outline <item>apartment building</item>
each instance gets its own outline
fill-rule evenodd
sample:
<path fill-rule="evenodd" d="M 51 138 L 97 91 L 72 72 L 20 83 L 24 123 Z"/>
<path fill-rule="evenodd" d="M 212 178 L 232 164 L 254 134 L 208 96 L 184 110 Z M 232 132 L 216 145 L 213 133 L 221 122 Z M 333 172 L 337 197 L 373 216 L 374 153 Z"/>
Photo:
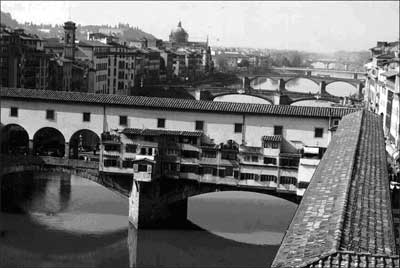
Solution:
<path fill-rule="evenodd" d="M 400 78 L 399 41 L 395 42 L 378 42 L 376 47 L 370 49 L 371 53 L 371 61 L 365 65 L 368 73 L 366 83 L 364 95 L 366 107 L 370 110 L 381 115 L 383 119 L 383 126 L 385 134 L 387 138 L 387 144 L 386 148 L 389 157 L 395 166 L 399 167 L 400 131 L 400 102 L 399 98 L 400 90 Z"/>

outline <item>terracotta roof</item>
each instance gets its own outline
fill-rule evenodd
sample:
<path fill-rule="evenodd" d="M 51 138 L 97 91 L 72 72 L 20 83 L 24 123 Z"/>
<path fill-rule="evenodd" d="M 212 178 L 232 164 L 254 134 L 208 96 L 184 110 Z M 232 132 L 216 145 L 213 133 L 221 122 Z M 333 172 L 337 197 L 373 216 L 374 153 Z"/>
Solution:
<path fill-rule="evenodd" d="M 184 136 L 199 137 L 203 135 L 203 132 L 199 131 L 184 131 L 176 130 L 156 129 L 143 129 L 129 128 L 125 128 L 121 133 L 134 135 L 153 136 L 163 136 L 167 135 L 172 136 Z"/>
<path fill-rule="evenodd" d="M 189 99 L 180 99 L 138 96 L 128 96 L 105 94 L 100 94 L 73 92 L 44 90 L 13 88 L 6 88 L 2 87 L 0 90 L 1 97 L 6 98 L 46 101 L 53 102 L 61 102 L 80 103 L 108 105 L 125 106 L 147 109 L 170 110 L 191 111 L 200 112 L 223 113 L 256 114 L 282 116 L 315 117 L 324 118 L 333 117 L 340 118 L 347 114 L 357 111 L 359 109 L 347 108 L 316 107 L 281 105 L 251 104 L 244 103 L 200 101 Z"/>
<path fill-rule="evenodd" d="M 360 111 L 346 116 L 341 121 L 339 127 L 315 172 L 285 236 L 274 260 L 272 267 L 276 268 L 281 267 L 339 267 L 399 267 L 399 256 L 393 256 L 396 254 L 393 224 L 391 210 L 384 137 L 382 129 L 382 125 L 379 115 L 364 111 Z"/>
<path fill-rule="evenodd" d="M 282 140 L 282 136 L 280 135 L 273 135 L 269 136 L 263 136 L 262 139 L 264 141 L 281 142 Z"/>

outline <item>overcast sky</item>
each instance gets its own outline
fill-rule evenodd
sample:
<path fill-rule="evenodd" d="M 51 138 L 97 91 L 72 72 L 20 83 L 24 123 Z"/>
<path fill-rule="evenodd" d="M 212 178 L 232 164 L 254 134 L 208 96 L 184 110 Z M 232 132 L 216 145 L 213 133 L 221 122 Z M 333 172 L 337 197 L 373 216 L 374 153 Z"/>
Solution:
<path fill-rule="evenodd" d="M 79 24 L 109 24 L 114 25 L 119 22 L 128 23 L 154 35 L 166 41 L 172 28 L 176 27 L 179 19 L 188 33 L 190 41 L 198 41 L 205 40 L 208 34 L 212 46 L 237 46 L 263 48 L 294 49 L 319 52 L 330 52 L 338 50 L 364 50 L 374 46 L 378 40 L 387 41 L 394 41 L 399 39 L 399 1 L 353 1 L 327 2 L 281 1 L 267 2 L 255 1 L 251 2 L 243 1 L 228 2 L 224 1 L 172 2 L 126 2 L 99 2 L 89 1 L 85 2 L 73 1 L 69 2 L 53 1 L 5 1 L 1 0 L 1 10 L 9 13 L 20 22 L 26 22 L 60 24 L 70 19 Z"/>

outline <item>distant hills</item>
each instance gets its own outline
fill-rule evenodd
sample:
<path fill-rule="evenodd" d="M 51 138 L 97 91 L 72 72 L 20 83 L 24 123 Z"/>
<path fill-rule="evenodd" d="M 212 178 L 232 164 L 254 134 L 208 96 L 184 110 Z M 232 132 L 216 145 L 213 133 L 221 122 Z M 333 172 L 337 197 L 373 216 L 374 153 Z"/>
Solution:
<path fill-rule="evenodd" d="M 87 34 L 91 32 L 113 32 L 115 33 L 124 39 L 129 40 L 139 40 L 145 38 L 149 40 L 154 40 L 158 38 L 149 33 L 147 33 L 136 27 L 129 26 L 129 24 L 124 24 L 120 23 L 116 26 L 104 25 L 82 25 L 77 23 L 76 39 L 83 40 L 87 39 Z M 23 28 L 29 33 L 35 34 L 42 38 L 62 38 L 64 34 L 63 25 L 64 22 L 55 25 L 47 24 L 19 23 L 17 20 L 13 19 L 11 14 L 1 11 L 1 23 L 11 28 Z"/>

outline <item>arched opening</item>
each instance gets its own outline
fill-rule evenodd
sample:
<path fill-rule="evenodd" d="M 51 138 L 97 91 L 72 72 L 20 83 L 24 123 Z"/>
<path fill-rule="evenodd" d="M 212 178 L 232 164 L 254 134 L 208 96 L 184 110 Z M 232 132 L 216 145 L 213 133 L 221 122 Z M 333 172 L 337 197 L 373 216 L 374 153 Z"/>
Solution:
<path fill-rule="evenodd" d="M 340 81 L 336 81 L 326 85 L 326 91 L 330 94 L 334 96 L 345 97 L 351 96 L 359 93 L 357 89 L 356 86 L 353 85 L 347 82 Z"/>
<path fill-rule="evenodd" d="M 263 77 L 258 77 L 253 80 L 252 80 L 250 85 L 253 89 L 266 90 L 277 90 L 279 86 L 278 84 L 278 80 L 275 80 L 271 78 Z"/>
<path fill-rule="evenodd" d="M 1 135 L 1 153 L 6 154 L 27 154 L 29 151 L 29 136 L 27 132 L 24 128 L 19 125 L 15 124 L 9 124 L 2 127 L 0 135 Z"/>
<path fill-rule="evenodd" d="M 290 104 L 290 105 L 295 106 L 304 106 L 321 107 L 331 107 L 335 105 L 336 103 L 330 100 L 318 99 L 312 98 L 314 99 L 304 99 L 296 101 Z"/>
<path fill-rule="evenodd" d="M 314 81 L 310 79 L 306 78 L 292 78 L 288 80 L 287 80 L 285 84 L 285 88 L 289 91 L 290 91 L 315 94 L 319 92 L 319 85 Z"/>
<path fill-rule="evenodd" d="M 98 135 L 94 132 L 85 128 L 74 133 L 71 137 L 69 144 L 69 157 L 72 159 L 78 159 L 85 160 L 98 161 L 99 157 L 99 149 L 100 139 Z"/>
<path fill-rule="evenodd" d="M 224 102 L 232 102 L 249 103 L 268 104 L 272 104 L 272 101 L 266 99 L 258 96 L 247 94 L 221 94 L 223 95 L 216 96 L 213 100 L 213 101 Z"/>
<path fill-rule="evenodd" d="M 44 127 L 36 132 L 33 139 L 33 149 L 34 155 L 36 155 L 62 157 L 65 155 L 65 138 L 61 132 L 54 128 L 48 127 Z"/>
<path fill-rule="evenodd" d="M 203 194 L 190 197 L 188 201 L 188 220 L 206 230 L 219 236 L 239 242 L 251 244 L 274 245 L 279 245 L 288 226 L 297 208 L 297 204 L 286 200 L 282 198 L 266 194 L 242 191 L 222 191 Z"/>

